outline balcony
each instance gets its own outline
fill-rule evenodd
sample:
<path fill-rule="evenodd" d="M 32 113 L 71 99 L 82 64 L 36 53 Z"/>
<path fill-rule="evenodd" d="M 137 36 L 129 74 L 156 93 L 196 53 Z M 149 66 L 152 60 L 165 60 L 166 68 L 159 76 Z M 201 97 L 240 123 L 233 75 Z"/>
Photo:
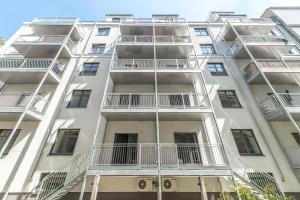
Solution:
<path fill-rule="evenodd" d="M 32 93 L 10 92 L 1 92 L 0 95 L 0 120 L 6 121 L 13 120 L 17 120 L 21 113 L 25 111 L 25 109 L 33 95 Z M 48 101 L 43 97 L 37 94 L 34 100 L 27 111 L 27 116 L 24 118 L 27 120 L 40 120 L 45 112 L 47 108 L 48 104 Z"/>
<path fill-rule="evenodd" d="M 296 83 L 292 76 L 292 73 L 300 73 L 300 62 L 296 60 L 290 60 L 270 59 L 260 59 L 256 60 L 258 64 L 260 69 L 264 72 L 270 82 L 274 84 L 296 84 Z M 260 84 L 264 83 L 265 82 L 262 77 L 260 73 L 257 69 L 254 63 L 250 63 L 244 70 L 244 75 L 246 79 L 249 83 Z"/>
<path fill-rule="evenodd" d="M 155 118 L 156 107 L 155 98 L 155 93 L 112 93 L 106 95 L 102 111 L 103 115 L 110 120 L 122 120 L 126 119 L 137 120 L 154 120 Z M 203 115 L 206 113 L 211 112 L 208 96 L 206 95 L 195 93 L 158 93 L 158 110 L 161 120 L 173 120 L 180 116 L 180 120 L 202 120 Z"/>
<path fill-rule="evenodd" d="M 149 143 L 142 144 L 104 144 L 94 148 L 90 170 L 104 170 L 103 174 L 109 173 L 110 170 L 115 171 L 111 173 L 118 173 L 123 174 L 125 170 L 132 170 L 127 173 L 132 173 L 145 174 L 149 173 L 155 175 L 157 172 L 158 163 L 160 163 L 161 171 L 162 174 L 171 175 L 178 175 L 184 173 L 189 173 L 208 174 L 213 171 L 213 173 L 219 173 L 214 170 L 220 170 L 220 174 L 225 172 L 222 170 L 227 170 L 228 166 L 226 162 L 224 150 L 220 144 L 176 144 L 172 143 L 168 144 L 164 143 L 158 145 Z M 158 160 L 158 151 L 160 151 L 160 160 Z"/>
<path fill-rule="evenodd" d="M 44 75 L 52 64 L 54 60 L 50 58 L 48 59 L 30 59 L 32 58 L 24 59 L 18 59 L 2 58 L 0 61 L 0 80 L 4 82 L 12 84 L 27 83 L 36 83 L 40 82 Z M 54 63 L 50 72 L 50 76 L 47 76 L 46 83 L 56 83 L 60 79 L 63 74 L 64 70 L 64 66 L 60 62 L 56 60 Z"/>
<path fill-rule="evenodd" d="M 279 102 L 275 96 L 276 95 L 271 95 L 259 102 L 265 115 L 268 120 L 288 120 L 288 118 L 284 110 Z M 292 116 L 295 120 L 296 120 L 300 119 L 300 93 L 277 93 L 279 97 L 283 103 L 284 107 Z"/>
<path fill-rule="evenodd" d="M 59 49 L 64 43 L 67 36 L 68 35 L 22 35 L 14 41 L 12 45 L 15 49 L 25 57 L 31 58 L 38 57 L 43 57 L 41 58 L 50 57 L 55 57 L 55 56 Z M 65 45 L 63 50 L 60 56 L 62 58 L 70 58 L 73 54 L 75 50 L 75 44 L 72 40 L 71 38 L 68 38 Z"/>
<path fill-rule="evenodd" d="M 236 38 L 231 47 L 229 54 L 235 57 L 240 58 L 249 58 L 249 56 L 243 45 L 243 43 L 245 44 L 254 57 L 258 59 L 269 58 L 275 58 L 280 56 L 284 54 L 289 54 L 290 50 L 294 48 L 294 44 L 286 39 L 285 37 L 281 36 L 259 35 L 241 35 L 239 41 L 239 38 Z"/>
<path fill-rule="evenodd" d="M 115 83 L 141 83 L 145 84 L 150 83 L 154 83 L 155 79 L 154 73 L 155 71 L 160 72 L 158 77 L 160 81 L 168 82 L 172 82 L 172 79 L 174 83 L 182 82 L 187 83 L 191 82 L 192 78 L 190 73 L 200 69 L 200 68 L 196 59 L 155 59 L 157 60 L 151 59 L 118 59 L 113 61 L 114 62 L 111 68 L 111 77 Z M 126 73 L 126 75 L 123 74 Z"/>
<path fill-rule="evenodd" d="M 287 146 L 289 147 L 285 147 L 286 154 L 287 154 L 289 158 L 293 168 L 295 168 L 300 169 L 300 146 Z"/>
<path fill-rule="evenodd" d="M 76 18 L 36 18 L 30 23 L 35 24 L 66 24 L 66 25 L 70 24 L 74 24 L 76 22 Z"/>
<path fill-rule="evenodd" d="M 152 25 L 153 23 L 158 24 L 171 24 L 186 23 L 186 19 L 184 18 L 139 18 L 133 17 L 131 18 L 128 17 L 121 19 L 121 25 L 125 25 L 140 24 L 150 24 Z"/>

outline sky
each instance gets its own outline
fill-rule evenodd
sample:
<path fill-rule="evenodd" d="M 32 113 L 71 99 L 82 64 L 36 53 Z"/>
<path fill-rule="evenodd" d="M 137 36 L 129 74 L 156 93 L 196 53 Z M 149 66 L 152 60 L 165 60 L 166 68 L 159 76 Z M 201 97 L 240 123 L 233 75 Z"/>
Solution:
<path fill-rule="evenodd" d="M 138 17 L 151 17 L 152 14 L 178 14 L 182 17 L 184 17 L 191 21 L 199 21 L 204 20 L 207 18 L 209 11 L 236 11 L 237 13 L 246 14 L 250 17 L 259 17 L 265 9 L 271 6 L 300 6 L 300 0 L 205 0 L 207 1 L 201 0 L 2 0 L 1 4 L 0 21 L 0 36 L 8 38 L 17 30 L 24 21 L 30 21 L 36 17 L 78 17 L 82 20 L 102 20 L 105 18 L 105 14 L 112 13 L 133 14 Z"/>

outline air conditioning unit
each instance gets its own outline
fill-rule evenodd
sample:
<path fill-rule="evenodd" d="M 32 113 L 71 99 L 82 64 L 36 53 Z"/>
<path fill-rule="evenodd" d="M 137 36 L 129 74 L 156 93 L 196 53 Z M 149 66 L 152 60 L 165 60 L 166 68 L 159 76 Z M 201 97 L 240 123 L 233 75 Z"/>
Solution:
<path fill-rule="evenodd" d="M 137 188 L 139 192 L 152 192 L 152 187 L 153 183 L 152 178 L 138 178 L 137 181 Z"/>
<path fill-rule="evenodd" d="M 162 178 L 162 190 L 165 192 L 175 192 L 177 189 L 177 179 L 175 178 Z"/>

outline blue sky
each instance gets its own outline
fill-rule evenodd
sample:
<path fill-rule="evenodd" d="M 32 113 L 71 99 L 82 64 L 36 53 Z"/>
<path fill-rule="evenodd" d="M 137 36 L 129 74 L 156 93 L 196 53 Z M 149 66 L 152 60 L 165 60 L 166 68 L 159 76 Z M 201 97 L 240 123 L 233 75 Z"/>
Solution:
<path fill-rule="evenodd" d="M 300 6 L 300 0 L 204 0 L 123 0 L 2 0 L 1 4 L 0 23 L 0 36 L 7 38 L 13 34 L 24 21 L 28 21 L 35 17 L 79 17 L 83 20 L 103 20 L 106 13 L 130 13 L 140 17 L 149 17 L 153 14 L 160 14 L 164 13 L 171 14 L 175 13 L 190 20 L 205 20 L 210 10 L 232 10 L 240 13 L 247 14 L 251 17 L 257 17 L 263 12 L 265 8 L 272 6 Z"/>

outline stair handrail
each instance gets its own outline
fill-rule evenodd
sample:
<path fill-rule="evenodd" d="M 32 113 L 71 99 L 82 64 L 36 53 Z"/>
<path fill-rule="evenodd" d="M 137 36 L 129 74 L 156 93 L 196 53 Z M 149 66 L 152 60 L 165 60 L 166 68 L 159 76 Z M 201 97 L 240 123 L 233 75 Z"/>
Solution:
<path fill-rule="evenodd" d="M 284 200 L 285 196 L 280 187 L 277 183 L 274 177 L 267 173 L 261 170 L 254 167 L 247 161 L 243 159 L 237 154 L 228 147 L 224 146 L 224 149 L 226 153 L 228 160 L 231 164 L 230 163 L 231 169 L 232 171 L 242 177 L 244 181 L 253 186 L 260 191 L 257 192 L 266 193 L 270 193 L 270 194 L 275 196 L 276 198 L 280 200 Z M 267 188 L 262 186 L 257 183 L 256 183 L 249 178 L 249 175 L 246 171 L 246 174 L 242 173 L 237 170 L 235 170 L 233 165 L 232 164 L 232 158 L 236 161 L 237 161 L 239 165 L 243 166 L 243 169 L 251 169 L 251 170 L 254 176 L 256 172 L 266 178 L 270 181 L 268 184 L 272 183 L 272 186 L 275 186 L 275 190 L 268 190 L 271 188 Z"/>

